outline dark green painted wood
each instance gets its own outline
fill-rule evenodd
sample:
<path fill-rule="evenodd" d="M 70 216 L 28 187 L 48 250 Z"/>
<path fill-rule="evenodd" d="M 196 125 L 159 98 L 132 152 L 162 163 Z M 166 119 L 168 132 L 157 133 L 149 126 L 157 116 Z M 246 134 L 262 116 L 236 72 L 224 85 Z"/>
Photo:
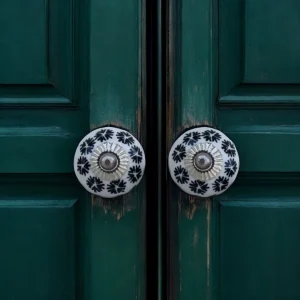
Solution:
<path fill-rule="evenodd" d="M 46 43 L 47 39 L 47 0 L 31 0 L 29 4 L 21 0 L 2 0 L 0 4 L 0 37 L 1 35 L 0 46 L 1 51 L 0 60 L 0 84 L 38 84 L 47 83 L 47 47 Z"/>
<path fill-rule="evenodd" d="M 138 0 L 121 1 L 115 0 L 91 0 L 90 67 L 90 126 L 93 128 L 107 124 L 111 124 L 123 127 L 130 131 L 143 142 L 145 126 L 144 112 L 145 104 L 143 75 L 145 71 L 144 66 L 144 50 L 143 40 L 144 26 L 143 21 L 144 1 Z M 92 197 L 91 241 L 92 241 L 90 254 L 91 266 L 90 289 L 91 299 L 145 299 L 145 203 L 144 186 L 143 182 L 129 194 L 119 199 L 106 200 L 96 197 Z"/>
<path fill-rule="evenodd" d="M 275 4 L 272 0 L 255 1 L 219 0 L 219 36 L 220 94 L 222 102 L 244 103 L 281 102 L 299 102 L 299 85 L 300 81 L 299 72 L 300 65 L 299 52 L 300 43 L 296 29 L 299 23 L 299 17 L 298 12 L 300 8 L 299 2 L 295 0 L 290 0 Z M 273 91 L 269 84 L 278 84 Z"/>
<path fill-rule="evenodd" d="M 1 157 L 5 158 L 1 164 L 0 169 L 1 173 L 52 173 L 73 172 L 73 152 L 81 138 L 87 131 L 87 113 L 85 116 L 82 110 L 58 109 L 59 110 L 40 109 L 38 110 L 26 108 L 16 109 L 1 110 L 0 115 L 0 136 L 1 142 L 6 147 L 1 147 L 0 152 Z"/>
<path fill-rule="evenodd" d="M 300 168 L 300 164 L 298 159 L 278 159 L 285 157 L 287 149 L 289 149 L 288 158 L 294 157 L 297 158 L 300 146 L 299 142 L 300 126 L 300 113 L 298 109 L 274 109 L 260 108 L 257 105 L 257 109 L 223 109 L 219 111 L 218 126 L 221 130 L 225 131 L 234 141 L 238 148 L 241 160 L 241 171 L 252 172 L 299 172 Z"/>
<path fill-rule="evenodd" d="M 83 39 L 88 37 L 81 37 L 82 24 L 80 20 L 85 18 L 80 1 L 58 1 L 54 0 L 38 2 L 33 0 L 31 6 L 25 7 L 22 1 L 15 0 L 1 2 L 0 12 L 5 16 L 1 19 L 3 31 L 0 44 L 1 50 L 0 62 L 1 66 L 0 77 L 0 104 L 8 106 L 12 104 L 16 105 L 33 104 L 37 105 L 44 104 L 76 104 L 79 100 L 78 87 L 82 86 L 81 76 L 84 60 L 78 59 L 83 55 L 82 50 L 86 46 Z"/>
<path fill-rule="evenodd" d="M 225 0 L 219 0 L 218 4 L 219 12 L 219 18 L 215 14 L 214 18 L 217 18 L 219 26 L 219 50 L 218 48 L 219 56 L 219 75 L 220 79 L 219 84 L 219 96 L 225 96 L 231 93 L 233 89 L 241 84 L 243 79 L 244 69 L 243 45 L 244 41 L 243 35 L 244 31 L 244 22 L 243 18 L 244 12 L 244 1 L 236 0 L 229 1 Z"/>
<path fill-rule="evenodd" d="M 1 273 L 0 274 L 1 281 L 0 298 L 5 299 L 25 299 L 75 299 L 75 250 L 74 246 L 75 242 L 75 214 L 74 201 L 61 200 L 56 203 L 52 201 L 38 201 L 25 200 L 21 198 L 20 200 L 12 200 L 0 201 L 0 238 L 2 246 L 0 252 Z M 31 284 L 34 280 L 34 286 Z"/>
<path fill-rule="evenodd" d="M 73 88 L 74 80 L 73 76 L 75 59 L 74 55 L 77 49 L 73 47 L 74 43 L 74 39 L 76 39 L 76 34 L 75 21 L 76 23 L 75 14 L 76 10 L 79 9 L 78 2 L 71 0 L 66 1 L 54 0 L 49 0 L 47 9 L 48 27 L 48 33 L 46 42 L 48 47 L 48 81 L 61 96 L 74 100 L 74 93 Z"/>
<path fill-rule="evenodd" d="M 230 91 L 229 95 L 221 96 L 219 100 L 221 104 L 225 104 L 230 103 L 235 104 L 243 104 L 254 105 L 258 104 L 263 105 L 278 105 L 287 104 L 294 105 L 300 103 L 300 86 L 296 85 L 288 85 L 284 84 L 280 85 L 273 85 L 245 84 L 241 84 Z"/>
<path fill-rule="evenodd" d="M 298 299 L 300 292 L 298 282 L 300 274 L 298 254 L 300 245 L 297 241 L 300 229 L 299 222 L 299 176 L 291 174 L 284 179 L 277 173 L 254 178 L 252 174 L 245 174 L 239 178 L 237 186 L 214 201 L 216 230 L 216 242 L 219 246 L 219 252 L 220 295 L 220 299 L 264 299 L 268 298 L 277 299 Z M 254 190 L 252 182 L 256 185 Z"/>
<path fill-rule="evenodd" d="M 169 299 L 203 299 L 226 300 L 255 299 L 299 299 L 300 291 L 298 283 L 300 278 L 299 266 L 300 202 L 299 175 L 299 119 L 299 42 L 297 30 L 300 21 L 298 1 L 256 1 L 220 0 L 212 10 L 210 1 L 171 1 L 171 26 L 169 49 L 170 73 L 169 82 L 171 89 L 169 96 L 169 146 L 174 140 L 173 131 L 177 134 L 188 126 L 208 123 L 220 129 L 234 141 L 240 154 L 241 168 L 237 180 L 230 189 L 220 196 L 213 199 L 198 199 L 184 195 L 172 183 L 169 192 Z M 198 94 L 191 88 L 196 77 L 202 92 Z M 218 35 L 218 43 L 213 39 Z M 207 70 L 205 62 L 210 64 Z M 218 69 L 214 68 L 216 62 Z"/>
<path fill-rule="evenodd" d="M 0 85 L 0 103 L 1 107 L 14 105 L 15 106 L 21 106 L 25 104 L 28 106 L 38 106 L 42 105 L 47 106 L 55 106 L 59 105 L 64 106 L 67 104 L 71 104 L 73 102 L 68 98 L 62 96 L 59 91 L 57 91 L 55 87 L 51 85 Z M 76 95 L 73 96 L 76 97 Z"/>
<path fill-rule="evenodd" d="M 300 203 L 287 203 L 285 198 L 279 203 L 274 199 L 270 198 L 272 202 L 256 203 L 248 207 L 247 202 L 230 202 L 230 206 L 221 202 L 220 215 L 221 219 L 220 226 L 220 250 L 221 278 L 220 289 L 221 299 L 284 299 L 299 299 L 300 295 L 300 290 L 298 285 L 300 274 L 299 268 L 300 262 L 298 254 L 300 249 L 299 243 L 295 243 L 300 233 L 300 226 L 299 222 L 300 212 Z"/>
<path fill-rule="evenodd" d="M 170 1 L 169 13 L 168 52 L 168 83 L 167 132 L 168 141 L 167 154 L 176 137 L 187 127 L 204 124 L 214 124 L 214 105 L 213 101 L 217 96 L 217 63 L 216 58 L 217 52 L 212 52 L 212 47 L 217 42 L 215 32 L 217 27 L 212 18 L 215 10 L 216 1 L 177 1 Z M 212 207 L 210 199 L 200 200 L 180 192 L 169 177 L 168 198 L 168 263 L 168 296 L 172 299 L 208 299 L 212 295 L 211 274 L 211 240 L 210 236 Z"/>
<path fill-rule="evenodd" d="M 299 25 L 299 17 L 300 3 L 296 0 L 290 0 L 274 2 L 274 0 L 263 0 L 259 1 L 245 1 L 244 8 L 244 15 L 239 16 L 244 19 L 244 31 L 243 35 L 245 39 L 244 51 L 245 55 L 244 60 L 245 62 L 243 82 L 248 83 L 255 83 L 300 84 L 300 79 L 299 71 L 300 65 L 300 59 L 299 55 L 300 47 L 300 39 L 296 29 Z"/>
<path fill-rule="evenodd" d="M 77 183 L 74 175 L 53 175 L 29 174 L 25 176 L 21 174 L 0 174 L 0 200 L 1 228 L 0 241 L 2 246 L 0 250 L 1 270 L 0 274 L 1 284 L 0 294 L 2 299 L 54 299 L 73 299 L 77 297 L 84 299 L 83 286 L 87 285 L 86 254 L 86 247 L 89 243 L 87 227 L 88 221 L 86 213 L 88 209 L 88 201 L 76 200 L 79 198 L 83 200 L 84 196 L 81 189 Z M 34 286 L 31 284 L 34 279 Z"/>
<path fill-rule="evenodd" d="M 1 246 L 0 299 L 145 299 L 145 198 L 143 184 L 122 199 L 111 201 L 91 197 L 79 184 L 73 173 L 73 156 L 78 143 L 89 130 L 97 126 L 112 123 L 125 127 L 141 139 L 145 132 L 142 120 L 144 105 L 142 82 L 144 59 L 142 14 L 144 7 L 143 1 L 112 1 L 86 0 L 33 2 L 25 4 L 16 0 L 0 2 L 1 23 L 0 72 L 0 139 L 1 149 L 0 184 Z"/>

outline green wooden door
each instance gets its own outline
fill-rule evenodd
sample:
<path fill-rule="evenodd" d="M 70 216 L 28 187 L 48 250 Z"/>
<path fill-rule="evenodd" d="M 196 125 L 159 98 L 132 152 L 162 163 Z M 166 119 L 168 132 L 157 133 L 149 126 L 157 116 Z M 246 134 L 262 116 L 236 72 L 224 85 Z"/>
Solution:
<path fill-rule="evenodd" d="M 296 0 L 170 0 L 168 19 L 168 71 L 169 77 L 167 127 L 169 149 L 177 136 L 186 128 L 196 125 L 208 124 L 216 127 L 229 136 L 235 143 L 240 155 L 241 167 L 237 180 L 230 189 L 221 196 L 210 199 L 201 199 L 185 195 L 170 181 L 168 192 L 168 270 L 169 278 L 167 287 L 169 298 L 183 300 L 194 299 L 235 300 L 266 299 L 279 300 L 286 299 L 293 300 L 300 299 L 300 241 L 300 191 L 299 178 L 300 164 L 300 41 L 299 37 L 300 15 L 300 2 Z"/>
<path fill-rule="evenodd" d="M 144 106 L 144 92 L 142 85 L 144 52 L 142 15 L 144 10 L 143 1 L 135 0 L 124 1 L 112 0 L 0 0 L 0 158 L 0 299 L 64 300 L 73 299 L 145 299 L 145 263 L 144 232 L 145 196 L 143 183 L 131 193 L 121 199 L 109 201 L 90 196 L 79 184 L 73 172 L 73 156 L 78 143 L 89 130 L 102 125 L 110 124 L 123 127 L 130 131 L 143 142 L 142 134 L 144 126 L 142 117 Z"/>

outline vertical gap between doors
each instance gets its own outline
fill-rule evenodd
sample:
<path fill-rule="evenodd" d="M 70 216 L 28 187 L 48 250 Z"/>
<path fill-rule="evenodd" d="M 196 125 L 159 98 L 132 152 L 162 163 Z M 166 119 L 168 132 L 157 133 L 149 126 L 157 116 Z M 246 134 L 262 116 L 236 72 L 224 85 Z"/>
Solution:
<path fill-rule="evenodd" d="M 166 92 L 165 83 L 165 59 L 166 47 L 165 43 L 166 27 L 166 0 L 146 0 L 146 52 L 147 112 L 147 132 L 146 136 L 147 152 L 146 156 L 147 160 L 147 168 L 146 187 L 147 195 L 146 216 L 147 220 L 146 225 L 147 277 L 146 290 L 147 288 L 147 299 L 155 300 L 153 299 L 166 300 L 166 241 L 165 231 L 166 195 L 166 172 L 167 168 L 165 151 L 166 147 L 166 142 L 165 99 Z"/>

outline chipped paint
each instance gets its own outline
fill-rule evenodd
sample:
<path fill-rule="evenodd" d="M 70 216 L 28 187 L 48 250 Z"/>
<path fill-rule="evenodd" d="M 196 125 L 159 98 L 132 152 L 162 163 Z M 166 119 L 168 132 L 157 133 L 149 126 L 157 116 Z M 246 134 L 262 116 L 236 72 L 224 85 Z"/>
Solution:
<path fill-rule="evenodd" d="M 207 255 L 206 260 L 207 277 L 206 275 L 207 285 L 207 297 L 209 300 L 210 296 L 210 288 L 209 290 L 210 284 L 210 269 L 211 251 L 211 230 L 210 232 L 211 226 L 211 211 L 212 201 L 209 197 L 207 200 L 206 198 L 206 210 L 207 214 L 206 221 L 207 228 L 206 233 L 207 231 L 206 249 Z"/>
<path fill-rule="evenodd" d="M 119 198 L 109 199 L 102 198 L 94 195 L 92 195 L 92 218 L 93 216 L 95 207 L 96 208 L 102 208 L 104 212 L 105 216 L 106 215 L 110 214 L 111 215 L 118 221 L 125 216 L 125 214 L 135 210 L 135 206 L 133 206 L 129 203 L 133 202 L 132 196 L 131 198 L 129 194 Z"/>
<path fill-rule="evenodd" d="M 196 197 L 190 196 L 189 195 L 188 205 L 186 205 L 185 209 L 185 213 L 186 217 L 190 220 L 192 220 L 195 214 L 197 207 L 197 203 L 196 205 L 197 200 Z"/>
<path fill-rule="evenodd" d="M 181 292 L 182 290 L 182 271 L 181 264 L 182 266 L 181 262 L 182 258 L 182 254 L 180 250 L 179 255 L 179 266 L 180 264 L 179 278 L 180 284 L 179 282 L 180 290 Z"/>
<path fill-rule="evenodd" d="M 137 137 L 140 141 L 141 139 L 141 129 L 142 127 L 141 124 L 142 126 L 141 121 L 141 117 L 142 113 L 141 112 L 141 108 L 137 108 L 136 114 L 137 130 Z"/>
<path fill-rule="evenodd" d="M 198 227 L 196 226 L 194 227 L 193 242 L 193 247 L 196 248 L 198 244 L 199 236 Z"/>
<path fill-rule="evenodd" d="M 189 194 L 188 201 L 184 201 L 184 207 L 185 215 L 187 218 L 187 219 L 191 220 L 194 218 L 195 214 L 199 208 L 203 207 L 203 205 L 207 202 L 205 201 L 209 201 L 209 198 L 200 198 L 190 195 Z"/>

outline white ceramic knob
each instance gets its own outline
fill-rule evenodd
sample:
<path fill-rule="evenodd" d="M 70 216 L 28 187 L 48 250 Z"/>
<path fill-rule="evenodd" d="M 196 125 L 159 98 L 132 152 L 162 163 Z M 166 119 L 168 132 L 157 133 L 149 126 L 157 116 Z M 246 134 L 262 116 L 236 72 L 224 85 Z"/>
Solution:
<path fill-rule="evenodd" d="M 126 194 L 135 186 L 139 183 L 144 173 L 145 165 L 145 156 L 143 148 L 137 139 L 126 130 L 115 127 L 102 127 L 92 131 L 81 140 L 76 150 L 74 158 L 74 171 L 79 181 L 86 190 L 91 193 L 102 197 L 109 198 L 117 197 Z"/>
<path fill-rule="evenodd" d="M 213 128 L 205 126 L 201 126 L 189 130 L 183 133 L 174 143 L 170 151 L 168 160 L 170 173 L 173 180 L 182 190 L 188 194 L 201 197 L 209 197 L 221 194 L 229 188 L 235 180 L 238 173 L 240 164 L 237 150 L 233 142 L 223 133 Z"/>

